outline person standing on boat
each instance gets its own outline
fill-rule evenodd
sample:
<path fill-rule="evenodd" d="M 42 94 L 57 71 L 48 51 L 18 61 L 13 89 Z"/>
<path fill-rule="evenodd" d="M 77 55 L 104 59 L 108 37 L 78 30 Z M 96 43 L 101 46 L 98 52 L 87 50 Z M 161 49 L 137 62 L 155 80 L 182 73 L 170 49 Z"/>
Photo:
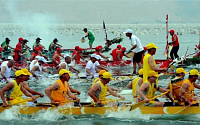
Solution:
<path fill-rule="evenodd" d="M 95 52 L 93 54 L 99 55 L 103 58 L 107 60 L 105 61 L 109 61 L 108 58 L 109 57 L 104 56 L 101 52 L 103 48 L 100 44 L 99 47 L 98 45 L 95 49 Z"/>
<path fill-rule="evenodd" d="M 42 39 L 38 37 L 33 45 L 33 49 L 32 47 L 33 51 L 34 51 L 36 47 L 42 46 L 43 48 L 45 47 L 40 44 L 40 40 L 42 40 Z"/>
<path fill-rule="evenodd" d="M 128 29 L 124 32 L 129 39 L 132 46 L 132 48 L 127 51 L 127 53 L 132 52 L 130 51 L 134 49 L 135 53 L 134 57 L 133 58 L 133 74 L 136 74 L 136 63 L 138 66 L 140 70 L 142 67 L 141 61 L 142 57 L 142 55 L 144 52 L 143 46 L 142 45 L 138 37 L 132 34 L 132 30 L 130 29 Z"/>
<path fill-rule="evenodd" d="M 72 61 L 76 60 L 75 61 L 76 64 L 81 64 L 82 62 L 81 63 L 80 59 L 84 60 L 84 59 L 81 54 L 83 50 L 81 50 L 83 49 L 79 47 L 77 53 L 75 53 L 72 57 Z"/>
<path fill-rule="evenodd" d="M 14 62 L 14 60 L 10 59 L 12 60 L 2 62 L 1 67 L 1 82 L 6 82 L 7 83 L 11 80 L 13 80 L 9 77 L 11 77 L 11 68 L 13 71 L 17 71 L 13 68 Z"/>
<path fill-rule="evenodd" d="M 111 73 L 107 72 L 106 72 L 104 74 L 103 72 L 102 80 L 101 78 L 98 82 L 97 81 L 94 85 L 89 91 L 88 94 L 93 100 L 93 101 L 99 105 L 106 104 L 108 102 L 106 98 L 107 91 L 112 95 L 116 97 L 118 97 L 122 99 L 123 100 L 126 98 L 124 97 L 123 97 L 112 91 L 110 87 L 107 84 L 111 81 L 109 80 L 113 80 Z"/>
<path fill-rule="evenodd" d="M 138 88 L 142 85 L 143 81 L 143 68 L 138 71 L 139 75 L 138 77 L 128 83 L 126 87 L 130 89 L 132 89 L 133 101 L 137 103 L 138 101 L 137 100 L 138 96 L 137 92 L 136 92 Z"/>
<path fill-rule="evenodd" d="M 149 106 L 165 106 L 165 102 L 161 102 L 153 100 L 154 101 L 151 101 L 149 100 L 155 97 L 155 93 L 156 91 L 163 92 L 163 93 L 168 91 L 170 90 L 167 90 L 158 86 L 156 83 L 156 81 L 159 76 L 155 71 L 151 70 L 148 73 L 148 80 L 143 82 L 141 86 L 138 88 L 137 93 L 139 95 L 138 102 L 140 102 L 144 100 L 147 103 L 144 105 Z M 168 92 L 167 94 L 166 94 L 168 98 L 170 98 L 171 101 L 173 101 L 173 100 L 170 96 Z"/>
<path fill-rule="evenodd" d="M 170 53 L 170 56 L 173 61 L 176 57 L 178 59 L 179 58 L 178 53 L 179 47 L 179 43 L 178 36 L 174 33 L 175 31 L 173 29 L 169 31 L 171 36 L 172 36 L 172 42 L 168 44 L 170 45 L 173 45 L 172 49 Z"/>
<path fill-rule="evenodd" d="M 57 47 L 61 47 L 63 46 L 57 43 L 58 41 L 56 37 L 53 41 L 53 42 L 50 43 L 49 48 L 49 52 L 54 53 L 55 52 Z"/>
<path fill-rule="evenodd" d="M 87 30 L 87 28 L 85 28 L 82 30 L 86 33 L 85 37 L 81 38 L 83 39 L 87 37 L 88 37 L 89 42 L 89 46 L 91 50 L 92 49 L 92 45 L 95 39 L 95 38 L 92 32 Z"/>
<path fill-rule="evenodd" d="M 11 105 L 16 103 L 19 102 L 24 101 L 24 99 L 22 97 L 23 94 L 27 96 L 32 98 L 34 101 L 36 98 L 34 96 L 27 92 L 27 90 L 20 84 L 24 81 L 25 77 L 26 74 L 21 70 L 17 70 L 15 73 L 15 79 L 14 79 L 3 87 L 0 91 L 1 98 L 3 103 L 3 106 L 7 106 L 7 104 L 11 104 Z M 7 90 L 6 101 L 5 99 L 5 95 L 4 95 Z"/>
<path fill-rule="evenodd" d="M 87 63 L 85 69 L 87 79 L 94 78 L 96 78 L 96 71 L 95 66 L 95 62 L 99 59 L 96 54 L 92 54 L 89 61 Z"/>
<path fill-rule="evenodd" d="M 194 92 L 194 88 L 200 89 L 200 85 L 199 85 L 196 83 L 195 83 L 198 78 L 200 75 L 197 69 L 194 69 L 190 70 L 188 79 L 185 79 L 184 83 L 182 84 L 181 89 L 179 95 L 182 98 L 180 99 L 184 101 L 186 105 L 192 105 L 198 102 L 194 102 L 200 98 L 197 96 L 195 96 Z"/>
<path fill-rule="evenodd" d="M 9 45 L 10 42 L 10 39 L 8 38 L 5 39 L 5 41 L 1 44 L 1 46 L 3 50 L 3 52 L 8 52 L 8 53 L 12 51 L 10 49 L 15 49 Z M 11 48 L 9 49 L 9 48 Z"/>
<path fill-rule="evenodd" d="M 62 50 L 61 48 L 57 48 L 52 57 L 52 60 L 54 67 L 59 68 L 57 67 L 60 63 L 60 56 L 64 58 L 64 56 L 65 55 L 61 54 Z"/>
<path fill-rule="evenodd" d="M 121 50 L 122 46 L 119 44 L 118 43 L 117 48 L 113 49 L 112 53 L 111 54 L 113 58 L 113 61 L 115 61 L 117 56 L 116 57 L 116 52 L 117 50 Z"/>
<path fill-rule="evenodd" d="M 72 74 L 70 74 L 70 71 L 68 71 L 65 69 L 61 69 L 59 72 L 59 79 L 54 83 L 50 86 L 45 89 L 45 92 L 47 96 L 48 96 L 51 101 L 52 104 L 55 104 L 57 102 L 63 102 L 67 103 L 66 96 L 67 95 L 71 98 L 77 101 L 78 102 L 81 100 L 73 94 L 72 93 L 69 88 L 69 86 L 68 82 L 70 78 L 70 76 L 72 76 Z"/>
<path fill-rule="evenodd" d="M 81 72 L 77 70 L 73 67 L 72 68 L 71 61 L 71 56 L 69 54 L 65 54 L 64 57 L 65 61 L 60 63 L 58 66 L 60 66 L 58 68 L 58 72 L 62 69 L 67 69 L 65 70 L 71 71 L 77 74 L 75 75 L 77 75 Z"/>
<path fill-rule="evenodd" d="M 145 82 L 148 78 L 148 73 L 150 70 L 159 71 L 167 71 L 167 68 L 160 68 L 156 67 L 156 63 L 154 58 L 153 57 L 154 54 L 155 56 L 156 50 L 157 49 L 159 48 L 153 43 L 149 43 L 148 45 L 147 43 L 147 47 L 146 45 L 148 53 L 144 56 L 143 63 L 143 81 Z"/>
<path fill-rule="evenodd" d="M 184 83 L 184 79 L 185 75 L 187 72 L 182 68 L 177 68 L 176 71 L 176 77 L 171 80 L 166 89 L 169 89 L 171 93 L 171 95 L 174 99 L 174 102 L 178 104 L 182 103 L 181 102 L 181 98 L 179 94 L 181 89 L 182 84 Z"/>

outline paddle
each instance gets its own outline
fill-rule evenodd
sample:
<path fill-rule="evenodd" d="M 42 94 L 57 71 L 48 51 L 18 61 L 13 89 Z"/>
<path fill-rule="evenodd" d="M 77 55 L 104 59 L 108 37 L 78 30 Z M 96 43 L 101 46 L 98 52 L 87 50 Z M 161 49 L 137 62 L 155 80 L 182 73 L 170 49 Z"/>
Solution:
<path fill-rule="evenodd" d="M 138 103 L 132 105 L 129 111 L 131 111 L 141 106 L 145 103 L 147 102 L 144 101 L 142 101 Z M 150 99 L 148 100 L 150 101 L 155 99 L 159 97 L 168 93 L 169 92 L 165 92 L 161 94 Z"/>
<path fill-rule="evenodd" d="M 9 104 L 7 105 L 11 105 L 9 106 L 14 105 L 21 103 L 29 101 L 30 101 L 34 100 L 31 98 L 27 98 L 29 99 L 25 99 L 21 101 L 13 103 L 14 104 Z M 36 98 L 41 97 L 39 95 L 37 96 L 34 97 Z"/>
<path fill-rule="evenodd" d="M 113 102 L 117 101 L 122 100 L 121 98 L 119 99 L 109 100 L 105 103 Z M 97 103 L 93 103 L 95 104 L 84 105 L 84 107 L 88 107 L 96 105 L 99 105 Z"/>
<path fill-rule="evenodd" d="M 126 55 L 127 57 L 132 58 L 133 57 L 135 53 L 131 51 L 132 52 L 127 53 Z"/>

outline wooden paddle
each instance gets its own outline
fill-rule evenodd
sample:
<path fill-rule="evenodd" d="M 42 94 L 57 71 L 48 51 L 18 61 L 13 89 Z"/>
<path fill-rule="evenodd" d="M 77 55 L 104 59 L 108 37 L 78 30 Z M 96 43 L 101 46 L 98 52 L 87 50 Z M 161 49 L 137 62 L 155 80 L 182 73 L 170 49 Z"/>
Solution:
<path fill-rule="evenodd" d="M 27 98 L 29 99 L 25 99 L 21 101 L 13 103 L 14 104 L 8 104 L 9 106 L 19 104 L 25 102 L 34 100 L 31 98 Z M 36 98 L 41 97 L 39 95 L 37 96 L 34 97 Z"/>
<path fill-rule="evenodd" d="M 121 98 L 119 99 L 109 100 L 105 103 L 113 102 L 117 101 L 122 100 Z M 84 105 L 84 107 L 88 107 L 92 106 L 97 105 L 97 103 L 93 103 L 95 104 Z"/>
<path fill-rule="evenodd" d="M 141 106 L 147 102 L 144 101 L 142 101 L 138 103 L 132 105 L 129 111 L 135 110 L 137 108 Z M 150 101 L 155 99 L 159 97 L 168 93 L 169 92 L 165 92 L 161 94 L 150 99 L 148 100 Z"/>
<path fill-rule="evenodd" d="M 127 57 L 132 58 L 133 57 L 135 53 L 131 51 L 132 52 L 127 53 L 126 55 Z"/>

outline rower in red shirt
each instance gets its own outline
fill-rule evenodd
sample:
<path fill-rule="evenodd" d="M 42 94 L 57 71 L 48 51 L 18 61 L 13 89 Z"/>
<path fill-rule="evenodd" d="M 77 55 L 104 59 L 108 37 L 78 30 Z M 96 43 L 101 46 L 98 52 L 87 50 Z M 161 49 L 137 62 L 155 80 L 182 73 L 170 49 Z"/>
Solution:
<path fill-rule="evenodd" d="M 122 62 L 126 61 L 122 59 L 124 55 L 125 56 L 128 58 L 126 54 L 125 55 L 126 48 L 124 47 L 123 46 L 121 50 L 117 50 L 116 53 L 116 61 L 124 61 Z"/>
<path fill-rule="evenodd" d="M 22 54 L 22 46 L 24 39 L 21 37 L 18 39 L 19 41 L 16 46 L 16 48 L 18 48 Z"/>
<path fill-rule="evenodd" d="M 122 47 L 120 44 L 116 46 L 118 47 L 114 49 L 113 50 L 111 54 L 113 58 L 113 61 L 115 61 L 117 56 L 116 57 L 116 52 L 117 50 L 121 50 L 121 46 Z"/>
<path fill-rule="evenodd" d="M 19 62 L 20 60 L 19 61 L 20 57 L 22 57 L 26 59 L 28 58 L 26 58 L 24 56 L 20 53 L 20 49 L 19 48 L 15 48 L 11 56 L 13 57 L 14 61 Z"/>
<path fill-rule="evenodd" d="M 77 52 L 80 47 L 79 46 L 75 46 L 75 49 L 72 55 L 72 56 L 77 53 Z"/>
<path fill-rule="evenodd" d="M 30 59 L 30 61 L 34 60 L 37 55 L 39 55 L 40 49 L 37 47 L 36 47 L 34 52 L 32 52 Z"/>
<path fill-rule="evenodd" d="M 95 48 L 96 52 L 95 50 L 94 54 L 99 55 L 103 58 L 107 60 L 108 62 L 108 57 L 104 56 L 101 52 L 103 48 L 101 45 L 100 45 Z"/>
<path fill-rule="evenodd" d="M 85 59 L 81 56 L 82 50 L 83 49 L 79 47 L 77 53 L 75 53 L 72 57 L 72 62 L 74 59 L 76 64 L 81 64 L 82 62 L 81 63 L 80 59 L 84 60 Z"/>
<path fill-rule="evenodd" d="M 64 56 L 65 55 L 61 54 L 62 50 L 61 48 L 57 48 L 52 57 L 52 61 L 54 66 L 57 68 L 59 67 L 57 66 L 61 63 L 60 59 L 60 56 L 64 58 Z"/>

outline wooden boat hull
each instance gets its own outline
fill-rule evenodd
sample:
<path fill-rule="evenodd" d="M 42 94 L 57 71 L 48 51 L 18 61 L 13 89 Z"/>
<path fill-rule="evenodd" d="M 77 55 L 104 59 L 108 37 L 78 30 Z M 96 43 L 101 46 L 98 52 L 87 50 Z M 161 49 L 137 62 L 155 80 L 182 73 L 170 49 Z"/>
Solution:
<path fill-rule="evenodd" d="M 26 114 L 31 115 L 29 114 L 34 114 L 40 111 L 40 112 L 44 112 L 48 110 L 58 112 L 65 115 L 78 115 L 91 114 L 95 114 L 104 115 L 115 112 L 119 114 L 122 110 L 123 112 L 125 111 L 129 112 L 130 106 L 118 107 L 72 107 L 68 106 L 50 107 L 46 105 L 43 106 L 33 107 L 22 106 L 18 106 L 19 115 L 20 114 Z M 200 112 L 200 108 L 199 106 L 187 107 L 183 106 L 169 107 L 151 107 L 143 106 L 138 108 L 130 112 L 135 112 L 140 113 L 145 115 L 146 114 L 150 114 L 171 115 L 175 115 L 180 114 L 178 115 L 195 114 L 199 114 Z M 8 107 L 4 108 L 5 107 L 0 107 L 0 113 L 11 108 L 12 107 Z M 16 111 L 16 106 L 15 109 Z M 138 111 L 139 109 L 139 112 Z"/>

